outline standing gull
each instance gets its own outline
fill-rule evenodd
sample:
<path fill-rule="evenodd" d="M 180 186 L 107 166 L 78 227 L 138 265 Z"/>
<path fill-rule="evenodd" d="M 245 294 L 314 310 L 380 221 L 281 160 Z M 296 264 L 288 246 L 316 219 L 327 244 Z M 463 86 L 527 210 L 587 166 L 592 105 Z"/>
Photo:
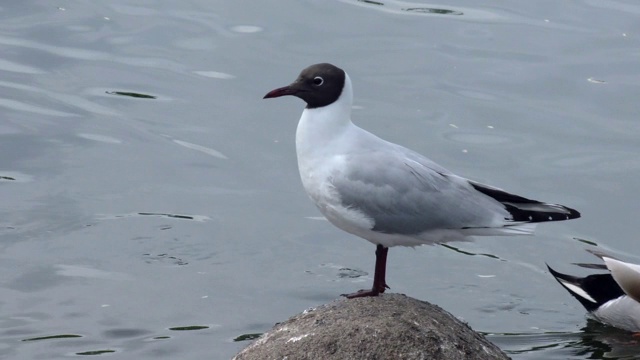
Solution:
<path fill-rule="evenodd" d="M 290 85 L 270 91 L 263 98 L 274 98 L 287 95 L 293 95 L 305 101 L 307 105 L 302 113 L 296 132 L 296 146 L 299 172 L 305 190 L 324 216 L 338 228 L 376 244 L 376 262 L 372 289 L 345 295 L 349 298 L 376 296 L 388 288 L 385 279 L 387 251 L 390 246 L 414 246 L 460 240 L 472 235 L 517 235 L 532 234 L 537 222 L 566 220 L 581 217 L 578 211 L 564 206 L 532 200 L 458 176 L 416 152 L 386 141 L 354 125 L 351 120 L 351 113 L 353 97 L 351 80 L 345 71 L 331 64 L 323 63 L 309 66 Z"/>

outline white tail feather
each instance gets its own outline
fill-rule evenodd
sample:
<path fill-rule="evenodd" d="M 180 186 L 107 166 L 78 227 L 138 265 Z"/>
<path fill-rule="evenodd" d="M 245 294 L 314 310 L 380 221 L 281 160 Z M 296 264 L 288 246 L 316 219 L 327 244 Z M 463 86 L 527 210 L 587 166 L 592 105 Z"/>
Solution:
<path fill-rule="evenodd" d="M 467 235 L 491 236 L 502 235 L 506 236 L 515 235 L 531 235 L 534 233 L 537 223 L 512 223 L 503 227 L 495 228 L 472 228 L 461 230 Z"/>
<path fill-rule="evenodd" d="M 602 258 L 610 271 L 614 279 L 627 295 L 640 303 L 640 265 L 632 264 L 613 259 L 606 256 Z"/>
<path fill-rule="evenodd" d="M 557 278 L 564 287 L 570 292 L 585 299 L 594 303 L 598 302 L 590 296 L 586 291 L 577 285 L 560 278 Z"/>

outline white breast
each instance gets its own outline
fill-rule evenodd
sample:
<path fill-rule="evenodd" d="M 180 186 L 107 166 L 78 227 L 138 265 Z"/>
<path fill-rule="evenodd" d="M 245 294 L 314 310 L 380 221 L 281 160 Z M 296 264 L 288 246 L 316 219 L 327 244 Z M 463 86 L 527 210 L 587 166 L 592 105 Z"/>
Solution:
<path fill-rule="evenodd" d="M 623 295 L 604 304 L 591 314 L 602 322 L 606 323 L 615 327 L 632 332 L 640 332 L 640 303 L 625 295 Z"/>

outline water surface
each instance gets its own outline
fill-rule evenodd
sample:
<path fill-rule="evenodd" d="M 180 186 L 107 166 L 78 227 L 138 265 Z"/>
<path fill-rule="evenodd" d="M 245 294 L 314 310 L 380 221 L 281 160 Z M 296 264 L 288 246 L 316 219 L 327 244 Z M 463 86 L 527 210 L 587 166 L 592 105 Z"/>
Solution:
<path fill-rule="evenodd" d="M 390 251 L 388 277 L 391 290 L 436 303 L 480 330 L 515 359 L 628 359 L 638 355 L 638 340 L 586 320 L 583 308 L 546 273 L 545 261 L 564 273 L 588 274 L 570 263 L 597 261 L 583 249 L 594 246 L 640 263 L 635 218 L 639 209 L 636 194 L 640 177 L 638 103 L 640 76 L 640 6 L 631 1 L 540 1 L 529 3 L 476 2 L 438 3 L 390 1 L 201 1 L 161 2 L 113 0 L 107 3 L 30 0 L 0 6 L 0 113 L 0 356 L 13 359 L 54 359 L 90 355 L 145 359 L 228 359 L 258 334 L 296 313 L 370 284 L 374 246 L 335 229 L 322 219 L 302 190 L 297 172 L 294 147 L 295 125 L 304 104 L 294 98 L 271 102 L 260 100 L 267 91 L 289 83 L 308 64 L 329 61 L 347 70 L 355 85 L 354 121 L 366 129 L 425 154 L 456 173 L 536 199 L 566 204 L 583 212 L 582 220 L 541 225 L 535 237 L 482 238 L 476 242 Z"/>

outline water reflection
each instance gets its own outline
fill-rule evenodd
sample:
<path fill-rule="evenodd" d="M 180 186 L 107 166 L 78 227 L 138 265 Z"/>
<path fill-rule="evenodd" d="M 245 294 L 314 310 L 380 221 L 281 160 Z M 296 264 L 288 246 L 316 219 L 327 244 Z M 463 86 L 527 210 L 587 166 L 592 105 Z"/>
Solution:
<path fill-rule="evenodd" d="M 640 359 L 640 339 L 632 334 L 615 328 L 604 325 L 594 320 L 589 319 L 586 326 L 582 330 L 582 337 L 580 341 L 570 344 L 575 350 L 575 355 L 590 355 L 590 358 L 599 359 Z"/>
<path fill-rule="evenodd" d="M 463 12 L 459 11 L 444 9 L 440 8 L 418 7 L 409 7 L 400 9 L 403 11 L 417 13 L 429 14 L 448 15 L 463 15 Z M 368 0 L 356 0 L 359 2 L 364 3 L 370 5 L 382 6 L 386 5 L 384 2 Z M 394 1 L 390 1 L 386 4 L 395 5 L 401 4 L 400 2 Z"/>
<path fill-rule="evenodd" d="M 487 253 L 476 253 L 468 251 L 462 250 L 461 248 L 454 246 L 450 244 L 440 244 L 441 246 L 453 251 L 464 255 L 473 256 L 483 256 L 495 259 L 502 261 L 506 261 L 505 259 L 501 259 L 501 258 L 495 255 Z"/>
<path fill-rule="evenodd" d="M 194 215 L 176 214 L 156 212 L 135 212 L 137 213 L 117 214 L 97 214 L 96 217 L 99 220 L 112 220 L 126 218 L 142 216 L 163 217 L 174 219 L 187 220 L 191 220 L 195 221 L 200 222 L 211 220 L 211 218 L 207 216 L 203 215 Z"/>
<path fill-rule="evenodd" d="M 477 8 L 454 6 L 448 6 L 448 8 L 443 8 L 437 5 L 426 4 L 407 1 L 391 0 L 382 1 L 368 0 L 341 0 L 343 2 L 383 11 L 388 13 L 418 16 L 453 16 L 460 19 L 469 20 L 496 21 L 503 21 L 510 17 L 493 11 L 485 10 L 481 10 Z"/>
<path fill-rule="evenodd" d="M 209 326 L 201 325 L 193 325 L 189 326 L 182 326 L 169 328 L 169 330 L 176 331 L 189 331 L 200 330 L 209 329 Z"/>
<path fill-rule="evenodd" d="M 463 15 L 462 11 L 457 11 L 445 9 L 433 8 L 417 7 L 419 8 L 406 8 L 402 10 L 409 12 L 424 13 L 430 14 L 449 15 Z"/>
<path fill-rule="evenodd" d="M 233 339 L 234 342 L 237 342 L 254 340 L 258 338 L 263 334 L 261 333 L 247 333 L 249 334 L 244 334 L 240 335 Z"/>
<path fill-rule="evenodd" d="M 78 338 L 82 337 L 82 335 L 70 334 L 61 334 L 59 335 L 55 335 L 36 337 L 23 339 L 20 341 L 38 341 L 42 340 L 61 339 L 74 338 Z"/>
<path fill-rule="evenodd" d="M 560 354 L 565 354 L 567 358 L 577 356 L 581 358 L 610 360 L 615 359 L 640 359 L 640 339 L 632 334 L 615 328 L 604 325 L 592 319 L 587 319 L 587 325 L 577 332 L 548 332 L 536 334 L 520 333 L 485 334 L 489 340 L 497 344 L 509 355 L 530 354 L 536 354 L 536 358 L 546 358 L 552 352 L 556 357 Z"/>
<path fill-rule="evenodd" d="M 106 91 L 106 93 L 111 95 L 126 96 L 135 98 L 150 99 L 155 99 L 158 97 L 156 96 L 141 93 L 122 91 Z"/>
<path fill-rule="evenodd" d="M 117 351 L 113 350 L 108 350 L 108 349 L 106 350 L 95 350 L 80 352 L 76 353 L 76 355 L 101 355 L 109 353 L 114 353 Z"/>

